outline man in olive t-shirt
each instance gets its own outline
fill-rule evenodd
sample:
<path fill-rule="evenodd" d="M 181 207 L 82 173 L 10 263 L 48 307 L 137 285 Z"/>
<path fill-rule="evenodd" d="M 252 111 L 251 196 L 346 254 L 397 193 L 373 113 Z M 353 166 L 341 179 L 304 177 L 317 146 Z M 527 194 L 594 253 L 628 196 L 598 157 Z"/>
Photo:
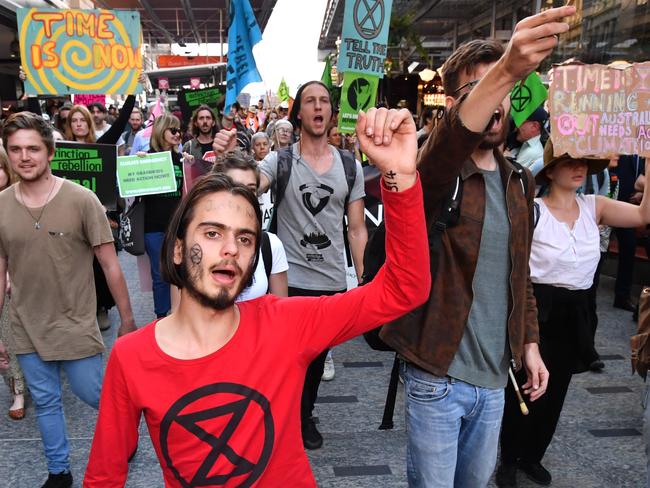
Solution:
<path fill-rule="evenodd" d="M 11 279 L 12 289 L 9 309 L 10 333 L 9 347 L 16 354 L 34 402 L 49 473 L 43 488 L 69 487 L 73 484 L 70 472 L 69 449 L 62 406 L 60 370 L 64 370 L 74 393 L 91 407 L 98 408 L 101 387 L 103 342 L 95 319 L 96 307 L 93 272 L 93 256 L 97 257 L 119 310 L 122 323 L 118 333 L 122 335 L 135 329 L 125 281 L 112 243 L 113 239 L 104 209 L 95 195 L 84 187 L 52 175 L 49 164 L 55 152 L 51 127 L 39 116 L 24 111 L 9 117 L 4 127 L 3 140 L 13 170 L 21 181 L 0 193 L 0 289 L 4 289 L 7 271 Z"/>

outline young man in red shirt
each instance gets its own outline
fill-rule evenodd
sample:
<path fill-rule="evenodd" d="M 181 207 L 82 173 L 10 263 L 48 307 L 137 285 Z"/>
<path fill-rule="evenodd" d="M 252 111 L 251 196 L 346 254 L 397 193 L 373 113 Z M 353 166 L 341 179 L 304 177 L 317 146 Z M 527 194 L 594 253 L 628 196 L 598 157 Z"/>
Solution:
<path fill-rule="evenodd" d="M 300 423 L 300 399 L 306 368 L 322 351 L 399 316 L 425 301 L 430 287 L 428 248 L 421 190 L 416 170 L 416 129 L 409 111 L 374 109 L 359 116 L 357 132 L 362 149 L 383 173 L 387 256 L 385 266 L 370 284 L 335 296 L 279 298 L 269 295 L 235 305 L 235 298 L 248 283 L 256 263 L 260 243 L 261 215 L 255 194 L 222 175 L 210 175 L 197 183 L 180 205 L 168 229 L 163 248 L 163 272 L 167 280 L 182 289 L 178 311 L 116 342 L 107 365 L 95 435 L 84 483 L 85 487 L 124 487 L 128 469 L 127 459 L 137 444 L 139 414 L 143 413 L 168 487 L 207 486 L 316 487 L 302 443 Z M 223 130 L 214 140 L 227 151 L 236 145 L 235 132 Z"/>

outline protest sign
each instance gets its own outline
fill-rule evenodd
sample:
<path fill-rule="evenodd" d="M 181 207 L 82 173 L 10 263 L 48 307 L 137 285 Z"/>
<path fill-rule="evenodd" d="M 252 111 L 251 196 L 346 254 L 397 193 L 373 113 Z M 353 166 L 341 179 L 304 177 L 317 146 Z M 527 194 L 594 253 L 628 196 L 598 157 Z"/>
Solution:
<path fill-rule="evenodd" d="M 54 157 L 51 162 L 51 167 L 53 174 L 79 184 L 94 192 L 105 207 L 109 210 L 115 210 L 117 198 L 116 191 L 116 165 L 117 149 L 115 145 L 99 144 L 91 144 L 63 141 L 56 141 Z"/>
<path fill-rule="evenodd" d="M 133 94 L 144 90 L 137 80 L 142 69 L 140 15 L 135 11 L 85 10 L 63 10 L 51 8 L 18 8 L 17 13 L 21 62 L 26 75 L 25 92 L 35 94 L 56 94 L 60 95 L 74 93 L 107 94 Z"/>
<path fill-rule="evenodd" d="M 209 159 L 195 159 L 190 162 L 184 161 L 183 166 L 183 194 L 187 194 L 195 184 L 199 178 L 207 174 L 212 170 L 213 164 L 216 159 L 216 156 L 213 151 L 209 151 L 204 154 L 204 157 Z"/>
<path fill-rule="evenodd" d="M 155 194 L 168 193 L 177 191 L 177 183 L 171 153 L 167 151 L 158 153 L 150 153 L 142 157 L 138 156 L 126 156 L 117 158 L 117 176 L 119 192 L 123 198 Z"/>
<path fill-rule="evenodd" d="M 101 103 L 102 105 L 106 105 L 106 96 L 97 94 L 93 95 L 85 94 L 73 94 L 73 103 L 76 105 L 81 105 L 88 106 L 93 103 Z"/>
<path fill-rule="evenodd" d="M 193 89 L 199 89 L 200 87 L 201 82 L 200 78 L 196 77 L 192 77 L 191 79 L 190 77 L 190 88 Z"/>
<path fill-rule="evenodd" d="M 183 117 L 184 122 L 189 122 L 193 113 L 200 105 L 205 104 L 212 108 L 216 115 L 218 115 L 217 105 L 223 96 L 219 88 L 213 87 L 209 88 L 186 90 L 181 90 L 178 96 L 178 101 Z"/>
<path fill-rule="evenodd" d="M 637 154 L 646 157 L 650 157 L 650 61 L 631 65 L 624 69 L 615 68 L 602 65 L 573 65 L 555 66 L 549 95 L 551 119 L 551 134 L 555 155 L 567 153 L 573 157 L 591 156 L 602 157 L 624 154 Z"/>
<path fill-rule="evenodd" d="M 389 28 L 392 6 L 392 0 L 346 0 L 345 5 L 338 68 L 338 72 L 347 72 L 351 71 L 373 75 L 383 78 L 384 74 L 384 61 L 386 56 Z"/>
<path fill-rule="evenodd" d="M 170 87 L 169 80 L 167 77 L 162 77 L 158 79 L 158 89 L 161 90 L 169 90 Z"/>
<path fill-rule="evenodd" d="M 340 133 L 354 133 L 359 111 L 361 110 L 366 111 L 375 105 L 376 96 L 379 79 L 378 77 L 349 72 L 344 74 L 344 81 L 341 93 L 341 101 L 340 106 L 338 128 Z"/>

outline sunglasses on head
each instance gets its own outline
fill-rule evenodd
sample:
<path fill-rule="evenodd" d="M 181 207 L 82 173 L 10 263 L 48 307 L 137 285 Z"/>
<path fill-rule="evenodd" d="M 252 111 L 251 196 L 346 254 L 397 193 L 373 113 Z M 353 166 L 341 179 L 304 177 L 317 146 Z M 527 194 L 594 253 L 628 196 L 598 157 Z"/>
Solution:
<path fill-rule="evenodd" d="M 172 135 L 177 135 L 181 133 L 181 129 L 179 128 L 173 127 L 168 129 Z"/>

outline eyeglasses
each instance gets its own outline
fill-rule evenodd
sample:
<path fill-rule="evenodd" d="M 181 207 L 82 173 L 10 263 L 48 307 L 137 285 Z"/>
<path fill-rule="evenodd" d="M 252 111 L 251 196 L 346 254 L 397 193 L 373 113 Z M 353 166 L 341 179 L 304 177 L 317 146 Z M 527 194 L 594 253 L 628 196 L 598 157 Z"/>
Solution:
<path fill-rule="evenodd" d="M 457 95 L 460 91 L 466 88 L 469 88 L 468 92 L 472 90 L 479 82 L 480 80 L 476 79 L 478 80 L 473 80 L 468 82 L 464 84 L 453 92 L 453 95 Z"/>
<path fill-rule="evenodd" d="M 278 128 L 277 131 L 278 133 L 285 134 L 291 134 L 292 131 L 290 129 L 286 128 Z"/>
<path fill-rule="evenodd" d="M 172 127 L 167 129 L 169 130 L 169 131 L 173 136 L 177 135 L 181 133 L 181 129 L 180 128 Z"/>

